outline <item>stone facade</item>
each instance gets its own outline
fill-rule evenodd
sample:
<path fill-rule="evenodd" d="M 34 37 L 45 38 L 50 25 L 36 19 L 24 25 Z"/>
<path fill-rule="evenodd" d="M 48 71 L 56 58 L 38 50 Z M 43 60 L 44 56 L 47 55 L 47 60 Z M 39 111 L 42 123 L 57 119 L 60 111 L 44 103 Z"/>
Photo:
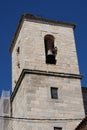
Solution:
<path fill-rule="evenodd" d="M 72 26 L 66 25 L 67 26 L 61 25 L 56 25 L 48 22 L 44 22 L 39 20 L 38 21 L 29 19 L 30 20 L 25 20 L 23 21 L 22 26 L 15 42 L 16 42 L 14 48 L 12 52 L 12 81 L 13 85 L 12 86 L 14 90 L 15 85 L 15 81 L 16 83 L 18 79 L 20 74 L 23 69 L 30 69 L 48 71 L 59 72 L 64 73 L 79 74 L 78 64 L 76 52 L 75 43 L 74 37 L 73 30 Z M 56 65 L 50 65 L 45 63 L 45 54 L 44 41 L 44 37 L 48 34 L 50 34 L 54 36 L 55 38 L 55 45 L 58 49 L 56 58 L 57 60 L 57 61 Z M 17 54 L 17 48 L 20 47 L 20 54 Z M 18 63 L 20 63 L 20 68 L 17 67 Z"/>
<path fill-rule="evenodd" d="M 80 82 L 81 76 L 79 73 L 78 61 L 77 60 L 76 50 L 74 37 L 73 30 L 73 24 L 62 23 L 58 22 L 59 23 L 55 23 L 52 21 L 39 19 L 35 18 L 35 19 L 31 17 L 30 18 L 24 17 L 23 17 L 17 30 L 16 35 L 14 39 L 13 44 L 10 50 L 11 50 L 12 54 L 12 87 L 13 93 L 11 98 L 12 106 L 12 117 L 18 118 L 14 120 L 13 119 L 12 129 L 15 130 L 20 130 L 18 129 L 25 130 L 42 130 L 46 129 L 49 130 L 53 130 L 55 126 L 56 127 L 62 128 L 62 130 L 73 130 L 85 115 L 84 110 L 82 97 L 81 86 Z M 54 36 L 55 40 L 54 44 L 58 49 L 56 59 L 56 64 L 46 64 L 45 51 L 44 42 L 44 38 L 47 34 Z M 51 96 L 51 87 L 55 87 L 58 88 L 58 99 L 52 99 Z M 19 123 L 17 120 L 20 118 Z"/>

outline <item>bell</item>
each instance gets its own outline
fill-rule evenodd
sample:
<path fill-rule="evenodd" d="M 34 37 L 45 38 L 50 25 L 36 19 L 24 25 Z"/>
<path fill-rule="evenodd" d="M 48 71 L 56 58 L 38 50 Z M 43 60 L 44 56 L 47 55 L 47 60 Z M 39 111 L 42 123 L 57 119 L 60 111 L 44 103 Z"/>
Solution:
<path fill-rule="evenodd" d="M 53 52 L 50 48 L 47 53 L 46 62 L 48 64 L 55 64 L 56 63 L 55 56 L 53 53 Z"/>
<path fill-rule="evenodd" d="M 53 55 L 53 54 L 52 50 L 48 50 L 47 55 Z"/>

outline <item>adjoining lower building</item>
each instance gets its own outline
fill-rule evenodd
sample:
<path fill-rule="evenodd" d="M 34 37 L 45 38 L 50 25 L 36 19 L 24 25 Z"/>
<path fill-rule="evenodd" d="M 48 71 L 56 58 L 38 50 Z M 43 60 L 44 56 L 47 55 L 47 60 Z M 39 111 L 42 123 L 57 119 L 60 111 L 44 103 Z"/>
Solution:
<path fill-rule="evenodd" d="M 75 130 L 87 130 L 87 117 L 85 117 L 76 128 Z"/>

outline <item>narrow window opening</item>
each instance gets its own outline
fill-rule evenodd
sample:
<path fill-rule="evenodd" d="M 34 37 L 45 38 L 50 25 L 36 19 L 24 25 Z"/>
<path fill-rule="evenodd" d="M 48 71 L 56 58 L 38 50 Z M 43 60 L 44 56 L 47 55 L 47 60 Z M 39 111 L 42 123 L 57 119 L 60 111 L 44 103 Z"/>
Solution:
<path fill-rule="evenodd" d="M 58 88 L 52 87 L 51 88 L 51 98 L 54 99 L 58 99 Z"/>
<path fill-rule="evenodd" d="M 62 127 L 54 127 L 54 130 L 62 130 Z"/>
<path fill-rule="evenodd" d="M 56 59 L 55 59 L 57 52 L 57 47 L 54 47 L 54 37 L 51 35 L 46 35 L 44 39 L 45 47 L 46 63 L 49 64 L 56 64 Z"/>
<path fill-rule="evenodd" d="M 21 53 L 20 52 L 20 47 L 18 47 L 17 50 L 17 54 Z"/>

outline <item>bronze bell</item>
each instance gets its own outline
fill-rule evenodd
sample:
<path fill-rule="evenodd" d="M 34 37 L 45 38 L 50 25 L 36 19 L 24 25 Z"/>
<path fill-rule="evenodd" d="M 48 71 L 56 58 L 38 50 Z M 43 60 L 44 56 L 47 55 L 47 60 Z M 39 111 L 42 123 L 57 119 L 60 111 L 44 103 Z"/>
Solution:
<path fill-rule="evenodd" d="M 47 52 L 47 55 L 53 55 L 53 53 L 51 49 L 50 48 Z"/>

